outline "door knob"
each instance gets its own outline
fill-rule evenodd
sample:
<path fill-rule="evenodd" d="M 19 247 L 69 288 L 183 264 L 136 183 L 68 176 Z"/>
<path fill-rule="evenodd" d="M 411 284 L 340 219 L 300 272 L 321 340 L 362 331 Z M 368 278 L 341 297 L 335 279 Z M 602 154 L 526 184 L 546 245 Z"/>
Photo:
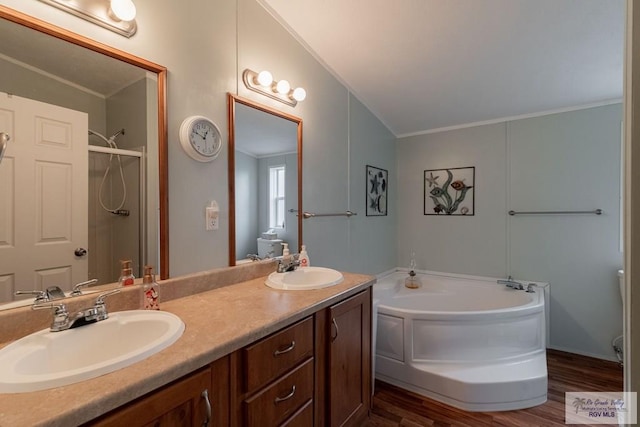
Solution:
<path fill-rule="evenodd" d="M 86 255 L 87 254 L 87 250 L 84 248 L 76 248 L 74 252 L 75 256 L 80 257 L 82 257 Z"/>

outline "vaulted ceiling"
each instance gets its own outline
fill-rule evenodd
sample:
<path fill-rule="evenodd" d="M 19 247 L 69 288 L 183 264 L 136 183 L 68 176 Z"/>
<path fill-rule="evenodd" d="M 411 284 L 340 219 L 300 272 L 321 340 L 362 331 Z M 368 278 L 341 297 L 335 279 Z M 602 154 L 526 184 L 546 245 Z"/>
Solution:
<path fill-rule="evenodd" d="M 576 107 L 621 101 L 623 88 L 624 0 L 258 0 L 342 82 L 397 136 L 416 134 L 434 130 Z"/>

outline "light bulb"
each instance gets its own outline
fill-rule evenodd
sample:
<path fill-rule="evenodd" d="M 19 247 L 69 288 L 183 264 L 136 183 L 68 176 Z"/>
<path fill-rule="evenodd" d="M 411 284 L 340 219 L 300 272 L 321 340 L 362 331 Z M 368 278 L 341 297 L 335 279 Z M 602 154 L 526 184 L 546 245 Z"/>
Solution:
<path fill-rule="evenodd" d="M 276 91 L 280 94 L 287 94 L 290 90 L 290 85 L 288 81 L 286 80 L 279 80 L 276 86 Z"/>
<path fill-rule="evenodd" d="M 266 87 L 270 86 L 272 84 L 273 80 L 272 74 L 268 71 L 264 70 L 257 75 L 256 82 L 260 85 Z"/>
<path fill-rule="evenodd" d="M 110 7 L 113 14 L 116 18 L 122 21 L 132 21 L 136 16 L 136 8 L 132 0 L 111 0 Z"/>
<path fill-rule="evenodd" d="M 304 88 L 300 87 L 299 87 L 295 89 L 294 88 L 292 95 L 293 99 L 294 99 L 297 101 L 303 101 L 306 97 L 306 92 Z"/>

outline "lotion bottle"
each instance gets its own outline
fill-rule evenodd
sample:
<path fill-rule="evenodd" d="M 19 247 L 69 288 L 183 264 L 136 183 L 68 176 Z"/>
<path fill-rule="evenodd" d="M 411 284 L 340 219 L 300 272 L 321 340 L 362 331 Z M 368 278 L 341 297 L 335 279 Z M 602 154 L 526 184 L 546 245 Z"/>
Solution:
<path fill-rule="evenodd" d="M 153 273 L 153 267 L 147 265 L 144 267 L 143 286 L 144 309 L 149 310 L 159 310 L 159 287 L 155 279 L 155 275 Z"/>
<path fill-rule="evenodd" d="M 308 254 L 306 250 L 306 245 L 302 245 L 301 250 L 299 257 L 300 267 L 306 267 L 310 266 L 310 262 Z"/>
<path fill-rule="evenodd" d="M 132 273 L 131 262 L 133 261 L 129 260 L 121 260 L 122 269 L 120 277 L 118 282 L 120 286 L 129 286 L 134 284 L 135 277 Z"/>

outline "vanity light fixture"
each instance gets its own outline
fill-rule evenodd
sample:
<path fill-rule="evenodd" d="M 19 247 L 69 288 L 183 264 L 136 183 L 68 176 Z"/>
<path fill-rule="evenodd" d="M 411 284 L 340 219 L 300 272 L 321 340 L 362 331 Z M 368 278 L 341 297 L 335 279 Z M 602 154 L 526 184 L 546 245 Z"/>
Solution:
<path fill-rule="evenodd" d="M 258 73 L 249 69 L 245 69 L 243 73 L 243 80 L 246 87 L 251 90 L 282 102 L 288 105 L 295 107 L 299 101 L 303 101 L 306 97 L 306 92 L 301 86 L 292 90 L 290 83 L 286 80 L 274 81 L 272 74 L 267 71 L 262 71 Z"/>
<path fill-rule="evenodd" d="M 132 0 L 39 0 L 42 2 L 50 5 L 81 18 L 124 36 L 128 38 L 134 35 L 137 30 L 137 25 L 135 20 L 136 14 L 136 7 Z"/>

